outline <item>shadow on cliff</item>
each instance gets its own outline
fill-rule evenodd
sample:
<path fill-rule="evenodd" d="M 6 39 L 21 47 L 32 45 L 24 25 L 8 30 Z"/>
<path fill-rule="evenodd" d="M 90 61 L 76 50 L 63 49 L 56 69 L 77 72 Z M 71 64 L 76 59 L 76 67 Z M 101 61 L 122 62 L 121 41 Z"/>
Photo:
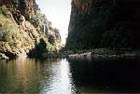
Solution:
<path fill-rule="evenodd" d="M 70 22 L 69 27 L 69 34 L 67 39 L 66 48 L 69 49 L 84 49 L 103 48 L 131 48 L 135 49 L 140 47 L 139 40 L 140 42 L 140 31 L 139 33 L 140 27 L 140 11 L 139 13 L 140 7 L 140 1 L 138 0 L 92 0 L 90 1 L 94 1 L 91 4 L 92 7 L 85 7 L 90 11 L 90 15 L 89 13 L 85 13 L 83 9 L 79 9 L 77 5 L 73 3 L 72 4 L 72 9 Z M 85 2 L 86 3 L 81 3 L 83 7 L 89 0 L 83 2 Z M 82 2 L 82 0 L 78 0 L 76 1 Z"/>

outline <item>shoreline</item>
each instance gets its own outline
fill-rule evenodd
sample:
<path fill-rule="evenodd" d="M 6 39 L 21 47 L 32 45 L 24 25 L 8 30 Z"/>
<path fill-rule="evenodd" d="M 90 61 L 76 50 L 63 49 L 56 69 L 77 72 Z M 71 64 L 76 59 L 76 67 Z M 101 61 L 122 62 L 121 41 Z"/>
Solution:
<path fill-rule="evenodd" d="M 74 59 L 72 58 L 79 59 L 83 59 L 81 58 L 90 59 L 117 59 L 130 58 L 134 59 L 140 57 L 140 51 L 138 50 L 139 51 L 124 50 L 112 50 L 105 48 L 98 48 L 100 49 L 85 50 L 70 51 L 66 51 L 59 53 L 45 53 L 43 54 L 43 58 L 67 58 Z"/>
<path fill-rule="evenodd" d="M 47 52 L 42 54 L 42 56 L 38 57 L 30 57 L 33 58 L 43 59 L 50 58 L 62 58 L 77 59 L 89 59 L 87 60 L 96 59 L 135 59 L 140 57 L 140 53 L 139 49 L 138 51 L 130 51 L 126 50 L 128 51 L 124 50 L 125 51 L 119 50 L 112 50 L 105 48 L 99 48 L 99 49 L 83 50 L 72 51 L 72 50 L 60 52 L 51 52 L 47 53 Z M 0 60 L 4 60 L 2 59 L 9 60 L 13 58 L 13 57 L 11 58 L 6 56 L 5 54 L 1 53 L 0 54 Z M 17 55 L 16 56 L 14 59 L 17 58 L 28 57 L 28 54 L 24 53 L 23 54 L 21 53 Z"/>

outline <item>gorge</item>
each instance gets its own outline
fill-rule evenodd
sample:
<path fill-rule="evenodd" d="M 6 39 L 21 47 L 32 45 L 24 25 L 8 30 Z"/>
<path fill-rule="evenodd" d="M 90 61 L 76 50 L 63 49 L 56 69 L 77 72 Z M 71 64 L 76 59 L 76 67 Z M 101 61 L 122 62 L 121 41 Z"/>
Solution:
<path fill-rule="evenodd" d="M 140 47 L 139 43 L 140 31 L 139 33 L 140 17 L 139 8 L 140 2 L 137 0 L 99 0 L 72 0 L 72 7 L 69 25 L 67 42 L 66 43 L 65 50 L 86 50 L 99 48 L 116 49 L 125 49 L 136 50 Z M 16 0 L 0 0 L 0 14 L 1 18 L 0 27 L 0 52 L 2 57 L 10 58 L 27 55 L 31 57 L 42 57 L 43 53 L 54 52 L 58 52 L 62 48 L 61 41 L 61 37 L 58 29 L 52 27 L 52 24 L 47 18 L 44 14 L 42 14 L 35 0 L 22 0 L 24 1 Z"/>
<path fill-rule="evenodd" d="M 140 74 L 139 76 L 140 68 L 140 23 L 140 0 L 71 0 L 71 13 L 69 25 L 68 30 L 68 35 L 66 45 L 61 44 L 63 39 L 61 30 L 53 26 L 53 21 L 47 17 L 49 14 L 43 14 L 42 10 L 36 2 L 42 2 L 47 6 L 46 2 L 49 2 L 48 5 L 60 3 L 66 4 L 61 0 L 0 0 L 0 94 L 13 94 L 17 93 L 34 94 L 78 94 L 111 93 L 140 93 Z M 57 11 L 58 7 L 54 6 L 55 11 L 53 11 L 56 15 L 53 16 L 57 18 L 57 14 L 59 13 L 65 14 L 66 12 L 61 13 Z M 62 17 L 64 22 L 68 18 Z M 51 8 L 49 12 L 52 12 Z M 60 22 L 59 24 L 64 25 Z M 61 19 L 58 20 L 62 21 Z"/>

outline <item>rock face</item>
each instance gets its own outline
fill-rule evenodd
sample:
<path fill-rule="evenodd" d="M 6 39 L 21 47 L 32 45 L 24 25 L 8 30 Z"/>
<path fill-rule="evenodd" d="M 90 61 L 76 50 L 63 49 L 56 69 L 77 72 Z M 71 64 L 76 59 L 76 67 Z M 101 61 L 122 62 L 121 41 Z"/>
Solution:
<path fill-rule="evenodd" d="M 19 12 L 21 14 L 27 19 L 31 18 L 31 13 L 34 12 L 35 12 L 35 10 L 36 6 L 38 10 L 38 7 L 36 3 L 35 4 L 35 0 L 1 0 L 1 4 L 4 5 L 6 5 L 8 9 L 9 8 L 12 12 L 13 13 Z"/>
<path fill-rule="evenodd" d="M 69 25 L 69 32 L 67 40 L 66 47 L 68 49 L 82 49 L 101 48 L 127 48 L 133 48 L 135 49 L 140 47 L 139 41 L 140 39 L 140 13 L 140 1 L 138 0 L 72 0 L 72 6 L 71 17 Z"/>
<path fill-rule="evenodd" d="M 9 58 L 13 58 L 23 56 L 21 57 L 28 55 L 33 57 L 33 56 L 37 57 L 41 57 L 43 53 L 49 52 L 52 51 L 58 51 L 61 47 L 61 37 L 58 29 L 54 28 L 51 26 L 51 22 L 49 21 L 48 20 L 44 14 L 42 14 L 35 1 L 36 0 L 0 0 L 0 19 L 1 17 L 0 24 L 0 54 L 2 54 L 1 56 Z"/>

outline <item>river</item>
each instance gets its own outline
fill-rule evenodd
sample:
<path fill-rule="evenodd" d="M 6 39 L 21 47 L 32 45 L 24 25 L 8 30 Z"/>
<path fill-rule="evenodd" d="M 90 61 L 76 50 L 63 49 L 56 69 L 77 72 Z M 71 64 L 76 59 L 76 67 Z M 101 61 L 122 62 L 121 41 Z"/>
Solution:
<path fill-rule="evenodd" d="M 81 94 L 88 93 L 139 93 L 140 91 L 140 62 L 137 60 L 106 60 L 108 61 L 100 60 L 96 61 L 92 60 L 79 60 L 71 59 L 73 60 L 67 59 L 48 59 L 44 60 L 28 59 L 14 59 L 16 60 L 4 61 L 0 61 L 0 93 L 24 93 L 51 94 L 70 94 L 83 93 Z"/>

